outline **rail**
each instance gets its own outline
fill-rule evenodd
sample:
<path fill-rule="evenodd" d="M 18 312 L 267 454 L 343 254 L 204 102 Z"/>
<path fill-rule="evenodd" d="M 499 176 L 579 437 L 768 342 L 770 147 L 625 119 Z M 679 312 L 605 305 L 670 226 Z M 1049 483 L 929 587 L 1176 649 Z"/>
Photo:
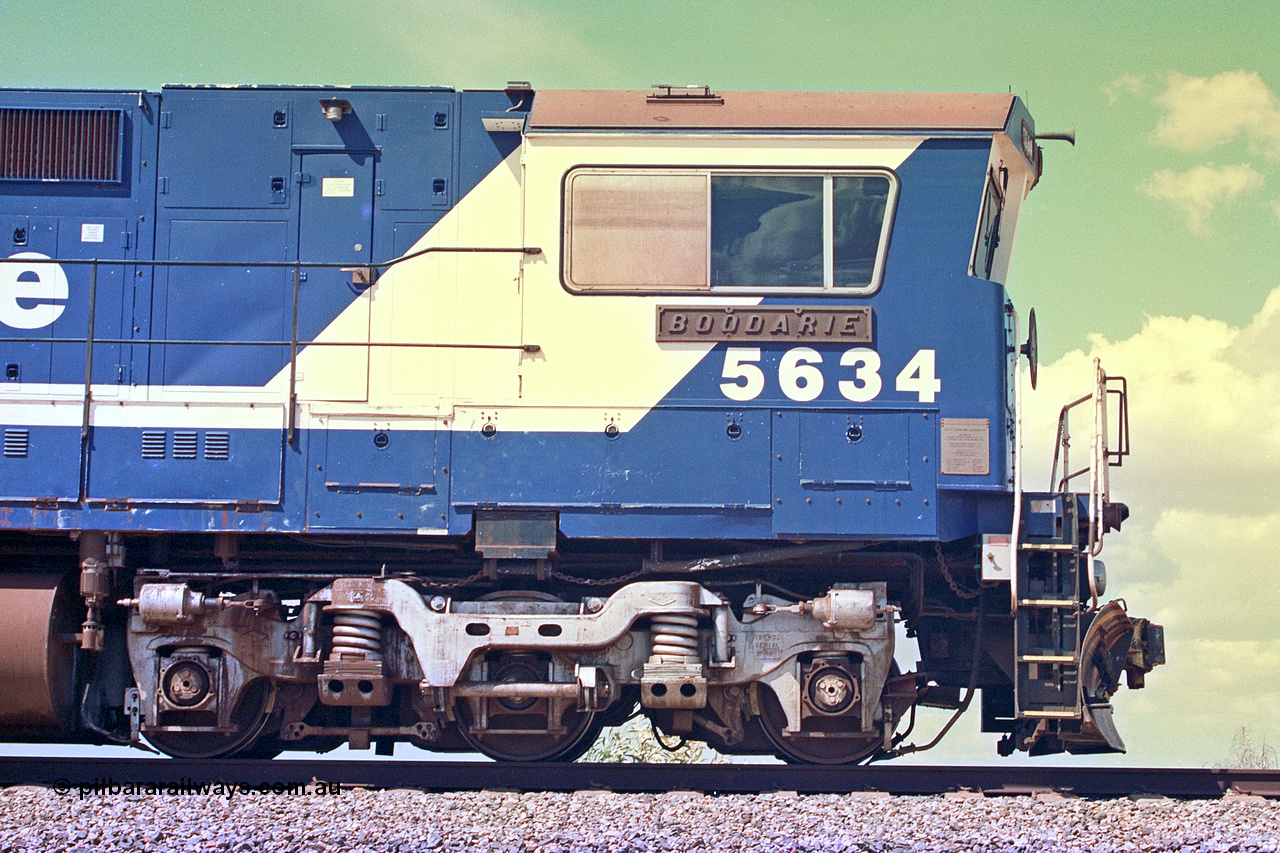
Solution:
<path fill-rule="evenodd" d="M 298 332 L 301 282 L 303 269 L 339 269 L 353 274 L 353 282 L 371 284 L 377 272 L 429 254 L 508 253 L 529 256 L 542 254 L 539 247 L 428 247 L 383 262 L 364 265 L 294 261 L 263 261 L 233 262 L 83 258 L 67 259 L 36 257 L 0 257 L 0 264 L 12 263 L 32 267 L 51 265 L 88 266 L 90 270 L 86 336 L 81 338 L 27 337 L 3 337 L 3 341 L 22 344 L 85 344 L 85 373 L 81 430 L 82 445 L 88 443 L 90 432 L 94 344 L 124 345 L 289 347 L 290 355 L 288 393 L 287 443 L 295 444 L 297 432 L 297 358 L 301 347 L 425 348 L 517 350 L 527 353 L 537 353 L 542 349 L 536 344 L 431 343 L 425 342 L 300 340 Z M 221 269 L 269 268 L 292 269 L 291 336 L 286 340 L 210 340 L 139 338 L 102 338 L 95 335 L 98 270 L 103 266 L 165 268 L 195 267 Z"/>
<path fill-rule="evenodd" d="M 872 792 L 917 796 L 969 791 L 995 797 L 1053 792 L 1082 797 L 1105 798 L 1160 796 L 1183 799 L 1218 798 L 1231 793 L 1280 798 L 1280 770 L 1063 766 L 1041 765 L 968 766 L 887 764 L 865 765 L 790 765 L 747 763 L 674 764 L 546 763 L 537 764 L 422 760 L 324 760 L 298 759 L 197 761 L 187 759 L 51 757 L 0 758 L 0 786 L 44 784 L 62 793 L 107 782 L 116 785 L 188 786 L 219 782 L 252 785 L 306 784 L 315 781 L 370 788 L 415 788 L 428 791 L 468 791 L 491 790 L 540 791 L 609 790 L 619 792 L 703 791 L 708 793 L 739 794 L 791 791 L 802 794 Z"/>

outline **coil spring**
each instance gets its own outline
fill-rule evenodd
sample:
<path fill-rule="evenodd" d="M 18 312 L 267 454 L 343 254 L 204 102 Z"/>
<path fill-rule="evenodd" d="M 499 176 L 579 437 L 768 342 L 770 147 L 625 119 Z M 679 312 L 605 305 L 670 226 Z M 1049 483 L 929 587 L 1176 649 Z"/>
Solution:
<path fill-rule="evenodd" d="M 382 633 L 381 618 L 377 612 L 369 610 L 343 610 L 334 612 L 333 621 L 333 642 L 330 660 L 339 660 L 343 655 L 360 656 L 368 660 L 381 660 Z"/>
<path fill-rule="evenodd" d="M 698 634 L 697 629 L 698 617 L 694 615 L 676 614 L 663 614 L 653 616 L 651 629 L 652 641 L 651 655 L 656 656 L 694 658 L 698 658 Z"/>

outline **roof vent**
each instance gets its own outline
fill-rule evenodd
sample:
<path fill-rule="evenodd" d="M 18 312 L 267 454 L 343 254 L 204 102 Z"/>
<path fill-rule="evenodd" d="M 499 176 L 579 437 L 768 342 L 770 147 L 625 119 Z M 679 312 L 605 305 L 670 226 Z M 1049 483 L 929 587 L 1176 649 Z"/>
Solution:
<path fill-rule="evenodd" d="M 650 87 L 655 91 L 650 93 L 646 99 L 646 103 L 678 103 L 723 105 L 724 98 L 711 91 L 709 86 L 692 84 L 684 85 L 654 84 Z"/>

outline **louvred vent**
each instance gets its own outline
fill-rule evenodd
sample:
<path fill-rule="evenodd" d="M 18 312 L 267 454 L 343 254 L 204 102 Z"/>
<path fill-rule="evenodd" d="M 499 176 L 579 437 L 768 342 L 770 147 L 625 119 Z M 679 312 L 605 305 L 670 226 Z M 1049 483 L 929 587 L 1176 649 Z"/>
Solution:
<path fill-rule="evenodd" d="M 62 109 L 0 108 L 0 180 L 19 181 L 72 181 L 106 183 L 121 182 L 121 162 L 123 111 L 116 109 Z"/>
<path fill-rule="evenodd" d="M 192 432 L 179 431 L 174 433 L 173 442 L 173 459 L 196 459 L 198 455 L 198 433 Z"/>
<path fill-rule="evenodd" d="M 142 435 L 142 447 L 141 454 L 143 459 L 166 459 L 167 441 L 167 433 L 158 431 L 144 431 Z"/>
<path fill-rule="evenodd" d="M 3 456 L 9 458 L 24 458 L 28 455 L 29 443 L 29 432 L 25 429 L 8 429 L 4 431 L 3 450 Z"/>
<path fill-rule="evenodd" d="M 205 438 L 205 458 L 211 460 L 228 460 L 230 452 L 230 434 L 220 432 L 208 432 Z"/>

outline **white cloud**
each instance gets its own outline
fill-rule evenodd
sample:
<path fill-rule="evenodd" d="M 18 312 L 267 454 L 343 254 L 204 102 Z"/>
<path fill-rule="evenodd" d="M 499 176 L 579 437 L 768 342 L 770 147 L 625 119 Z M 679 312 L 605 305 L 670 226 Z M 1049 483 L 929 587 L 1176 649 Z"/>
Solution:
<path fill-rule="evenodd" d="M 1131 749 L 1130 760 L 1160 764 L 1211 764 L 1224 758 L 1233 731 L 1245 724 L 1275 743 L 1280 734 L 1280 570 L 1274 544 L 1280 540 L 1280 288 L 1275 289 L 1249 325 L 1242 328 L 1201 317 L 1149 317 L 1142 330 L 1127 340 L 1112 342 L 1095 335 L 1089 353 L 1075 351 L 1041 370 L 1040 390 L 1026 396 L 1025 428 L 1028 488 L 1046 485 L 1059 405 L 1088 391 L 1095 356 L 1108 372 L 1128 379 L 1132 454 L 1112 476 L 1112 499 L 1126 503 L 1133 513 L 1121 532 L 1108 534 L 1103 556 L 1110 574 L 1108 597 L 1125 597 L 1132 613 L 1165 625 L 1169 662 L 1150 675 L 1146 690 L 1117 696 L 1117 723 Z M 1074 448 L 1088 447 L 1087 420 L 1074 425 Z"/>
<path fill-rule="evenodd" d="M 1115 103 L 1122 95 L 1141 96 L 1145 94 L 1147 80 L 1146 75 L 1125 74 L 1111 83 L 1105 91 L 1110 103 Z"/>
<path fill-rule="evenodd" d="M 1206 152 L 1244 135 L 1255 149 L 1273 159 L 1280 158 L 1280 101 L 1256 72 L 1240 70 L 1223 72 L 1211 77 L 1194 77 L 1171 71 L 1166 77 L 1166 89 L 1153 100 L 1166 111 L 1152 134 L 1152 141 L 1181 151 Z"/>
<path fill-rule="evenodd" d="M 1241 329 L 1207 318 L 1149 317 L 1138 335 L 1114 343 L 1095 335 L 1088 354 L 1076 350 L 1042 369 L 1041 389 L 1028 396 L 1026 435 L 1033 451 L 1044 459 L 1042 480 L 1046 481 L 1058 406 L 1088 391 L 1093 357 L 1100 357 L 1106 371 L 1128 378 L 1132 445 L 1132 454 L 1116 477 L 1148 507 L 1216 512 L 1235 517 L 1280 513 L 1280 290 L 1275 289 L 1249 325 Z"/>
<path fill-rule="evenodd" d="M 1219 204 L 1232 199 L 1244 192 L 1260 188 L 1266 179 L 1248 163 L 1228 166 L 1201 165 L 1184 172 L 1167 169 L 1158 170 L 1140 189 L 1153 198 L 1170 203 L 1186 215 L 1188 228 L 1193 234 L 1203 234 L 1208 232 L 1207 221 Z"/>
<path fill-rule="evenodd" d="M 1248 155 L 1273 163 L 1280 161 L 1280 100 L 1257 72 L 1236 69 L 1207 77 L 1170 72 L 1155 79 L 1162 88 L 1151 100 L 1163 113 L 1149 137 L 1154 144 L 1181 152 L 1202 155 L 1243 139 Z M 1207 162 L 1184 171 L 1160 168 L 1139 189 L 1151 197 L 1172 205 L 1184 214 L 1191 234 L 1208 234 L 1208 221 L 1219 205 L 1264 184 L 1267 166 L 1246 162 L 1221 167 Z M 1122 93 L 1145 98 L 1147 78 L 1128 74 L 1115 80 L 1105 91 L 1113 104 Z M 1270 207 L 1280 217 L 1280 199 Z M 1242 148 L 1231 149 L 1239 156 Z"/>

